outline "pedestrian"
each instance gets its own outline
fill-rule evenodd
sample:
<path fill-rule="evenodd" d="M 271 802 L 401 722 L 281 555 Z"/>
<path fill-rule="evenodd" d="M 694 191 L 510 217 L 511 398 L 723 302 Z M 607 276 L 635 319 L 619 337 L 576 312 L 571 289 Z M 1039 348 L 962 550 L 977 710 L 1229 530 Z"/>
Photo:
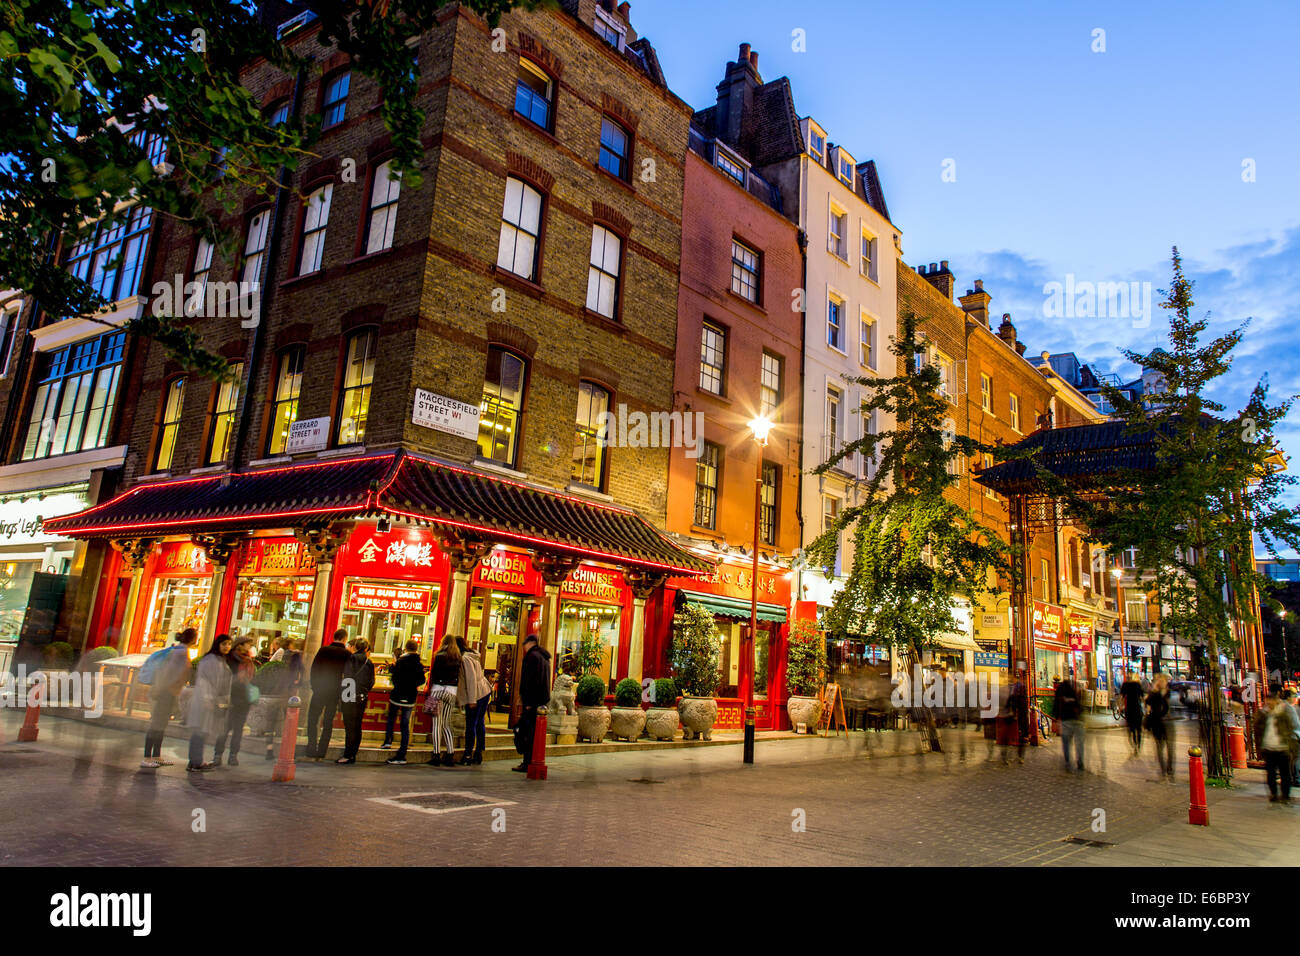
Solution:
<path fill-rule="evenodd" d="M 1300 786 L 1300 704 L 1297 700 L 1295 693 L 1289 689 L 1285 689 L 1279 694 L 1284 703 L 1291 707 L 1297 728 L 1290 740 L 1290 748 L 1293 779 L 1293 786 Z"/>
<path fill-rule="evenodd" d="M 1013 735 L 1017 744 L 1017 759 L 1020 764 L 1024 764 L 1024 755 L 1030 732 L 1030 708 L 1027 687 L 1023 674 L 1013 683 L 1009 697 L 1009 701 L 1013 722 Z"/>
<path fill-rule="evenodd" d="M 223 731 L 230 701 L 232 674 L 227 657 L 233 642 L 227 633 L 217 636 L 208 652 L 200 659 L 187 715 L 187 724 L 191 733 L 187 770 L 192 772 L 213 770 L 215 763 L 204 761 L 204 750 L 207 737 L 215 737 Z"/>
<path fill-rule="evenodd" d="M 1278 802 L 1278 781 L 1281 780 L 1281 803 L 1290 805 L 1293 780 L 1293 741 L 1300 730 L 1300 723 L 1295 710 L 1275 689 L 1271 689 L 1264 705 L 1255 714 L 1253 726 L 1256 739 L 1261 741 L 1260 745 L 1264 758 L 1270 802 Z"/>
<path fill-rule="evenodd" d="M 151 707 L 151 718 L 145 741 L 145 754 L 140 768 L 149 769 L 170 765 L 171 761 L 162 758 L 161 749 L 167 727 L 181 691 L 189 680 L 191 669 L 188 649 L 197 639 L 197 630 L 191 627 L 183 630 L 176 637 L 176 642 L 156 664 L 150 691 Z"/>
<path fill-rule="evenodd" d="M 1085 730 L 1081 700 L 1076 682 L 1069 677 L 1055 683 L 1054 712 L 1056 719 L 1060 722 L 1065 768 L 1067 772 L 1071 771 L 1071 750 L 1075 751 L 1075 765 L 1081 772 L 1084 768 L 1084 748 Z"/>
<path fill-rule="evenodd" d="M 374 685 L 374 666 L 369 657 L 369 642 L 363 638 L 356 638 L 351 643 L 355 651 L 344 667 L 341 691 L 341 705 L 345 730 L 345 747 L 343 755 L 335 761 L 339 764 L 351 764 L 355 762 L 362 738 L 362 727 L 368 696 Z"/>
<path fill-rule="evenodd" d="M 334 719 L 339 707 L 344 667 L 352 655 L 345 644 L 347 633 L 346 628 L 338 628 L 333 636 L 331 643 L 318 651 L 311 664 L 308 678 L 311 689 L 311 699 L 308 711 L 307 732 L 307 757 L 317 759 L 324 759 L 332 736 Z M 318 733 L 318 721 L 321 721 Z"/>
<path fill-rule="evenodd" d="M 433 715 L 433 753 L 428 763 L 435 766 L 454 767 L 454 733 L 452 719 L 456 703 L 456 689 L 460 678 L 461 664 L 461 653 L 453 634 L 445 634 L 433 659 L 429 679 L 429 689 L 424 710 Z"/>
<path fill-rule="evenodd" d="M 230 702 L 225 725 L 216 735 L 214 759 L 214 765 L 221 766 L 228 738 L 230 749 L 228 765 L 238 766 L 238 756 L 248 713 L 251 707 L 253 696 L 257 691 L 253 686 L 253 678 L 256 672 L 256 665 L 253 657 L 254 641 L 251 637 L 239 637 L 233 641 L 227 658 L 232 674 Z"/>
<path fill-rule="evenodd" d="M 1131 752 L 1131 759 L 1139 757 L 1142 738 L 1143 708 L 1144 693 L 1136 672 L 1129 670 L 1120 689 L 1124 717 L 1128 730 Z"/>
<path fill-rule="evenodd" d="M 286 647 L 289 642 L 285 637 L 278 635 L 271 639 L 270 646 L 269 661 L 279 661 L 283 659 L 286 653 Z"/>
<path fill-rule="evenodd" d="M 400 722 L 400 745 L 397 754 L 385 761 L 391 765 L 405 765 L 409 742 L 411 717 L 419 690 L 425 683 L 425 670 L 418 653 L 419 641 L 414 638 L 405 642 L 405 653 L 389 666 L 389 674 L 392 687 L 389 699 L 384 740 L 380 749 L 388 749 L 392 745 L 395 723 Z"/>
<path fill-rule="evenodd" d="M 485 743 L 486 719 L 487 706 L 491 696 L 491 687 L 484 675 L 482 664 L 477 653 L 463 638 L 457 637 L 456 641 L 461 653 L 461 668 L 457 689 L 457 703 L 466 708 L 466 729 L 465 750 L 459 764 L 481 764 Z"/>
<path fill-rule="evenodd" d="M 1174 778 L 1173 747 L 1173 731 L 1170 713 L 1168 678 L 1164 673 L 1158 673 L 1152 683 L 1146 698 L 1146 728 L 1151 734 L 1156 750 L 1161 778 L 1173 782 Z"/>
<path fill-rule="evenodd" d="M 527 772 L 532 755 L 536 725 L 537 709 L 549 703 L 550 693 L 550 654 L 539 645 L 536 633 L 527 635 L 523 644 L 524 657 L 522 661 L 519 690 L 522 707 L 517 733 L 518 745 L 522 758 L 521 764 L 511 769 L 517 772 Z"/>

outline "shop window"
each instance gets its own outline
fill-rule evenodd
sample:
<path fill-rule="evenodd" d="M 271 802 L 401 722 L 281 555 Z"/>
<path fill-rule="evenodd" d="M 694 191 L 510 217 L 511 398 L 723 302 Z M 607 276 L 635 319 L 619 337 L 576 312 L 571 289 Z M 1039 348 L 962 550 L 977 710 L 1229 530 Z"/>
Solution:
<path fill-rule="evenodd" d="M 528 59 L 520 57 L 516 89 L 515 112 L 545 130 L 550 131 L 554 97 L 554 84 L 550 77 Z"/>
<path fill-rule="evenodd" d="M 382 163 L 375 168 L 371 191 L 364 249 L 367 255 L 391 248 L 393 244 L 400 187 L 401 175 L 393 169 L 391 160 Z"/>
<path fill-rule="evenodd" d="M 177 633 L 192 626 L 201 633 L 208 608 L 211 585 L 211 576 L 198 577 L 161 577 L 156 580 L 142 652 L 165 646 Z"/>
<path fill-rule="evenodd" d="M 560 664 L 572 659 L 584 641 L 603 644 L 603 658 L 592 673 L 604 680 L 608 689 L 612 693 L 614 683 L 613 679 L 618 653 L 621 616 L 622 610 L 620 606 L 599 604 L 565 600 L 560 604 L 558 641 Z"/>
<path fill-rule="evenodd" d="M 230 626 L 231 631 L 253 637 L 259 646 L 273 638 L 306 639 L 314 582 L 311 576 L 288 577 L 241 577 L 238 581 Z"/>
<path fill-rule="evenodd" d="M 244 363 L 231 363 L 229 370 L 232 380 L 220 382 L 212 414 L 207 464 L 218 464 L 226 461 L 242 384 Z"/>
<path fill-rule="evenodd" d="M 376 329 L 372 328 L 354 333 L 348 338 L 343 383 L 339 404 L 337 444 L 341 446 L 364 443 L 372 386 L 378 333 Z"/>
<path fill-rule="evenodd" d="M 622 180 L 627 180 L 630 160 L 630 135 L 625 129 L 607 117 L 602 119 L 600 139 L 599 167 Z"/>
<path fill-rule="evenodd" d="M 702 390 L 718 395 L 724 394 L 726 348 L 726 330 L 707 321 L 702 328 L 699 385 Z"/>
<path fill-rule="evenodd" d="M 611 319 L 616 317 L 619 301 L 622 241 L 615 233 L 597 223 L 593 228 L 586 307 L 590 310 Z"/>
<path fill-rule="evenodd" d="M 249 220 L 240 266 L 241 294 L 259 287 L 267 241 L 270 216 L 270 208 L 258 211 Z"/>
<path fill-rule="evenodd" d="M 778 421 L 782 391 L 782 360 L 777 356 L 764 351 L 761 361 L 760 378 L 760 415 L 774 422 Z"/>
<path fill-rule="evenodd" d="M 760 260 L 757 252 L 737 240 L 732 241 L 732 257 L 731 290 L 748 301 L 755 303 L 759 302 L 760 276 Z"/>
<path fill-rule="evenodd" d="M 297 274 L 301 276 L 321 270 L 324 245 L 332 197 L 333 184 L 327 184 L 311 192 L 304 204 L 303 222 Z"/>
<path fill-rule="evenodd" d="M 471 597 L 467 625 L 467 644 L 482 648 L 481 656 L 485 673 L 495 686 L 498 709 L 507 709 L 512 696 L 515 660 L 518 649 L 520 628 L 525 612 L 523 596 L 514 593 L 476 589 Z"/>
<path fill-rule="evenodd" d="M 335 126 L 342 122 L 346 115 L 346 108 L 350 85 L 350 72 L 345 71 L 332 77 L 326 81 L 323 89 L 321 110 L 322 116 L 321 126 L 322 130 Z"/>
<path fill-rule="evenodd" d="M 540 234 L 543 202 L 541 193 L 520 179 L 507 178 L 499 239 L 497 267 L 533 282 L 538 281 L 538 265 L 540 246 Z"/>
<path fill-rule="evenodd" d="M 183 410 L 185 379 L 181 377 L 171 381 L 165 390 L 162 417 L 159 424 L 159 432 L 155 470 L 161 472 L 169 471 L 172 465 Z"/>
<path fill-rule="evenodd" d="M 721 447 L 711 442 L 703 441 L 697 462 L 696 485 L 694 507 L 694 524 L 699 528 L 712 529 L 716 527 L 718 495 L 720 484 Z"/>
<path fill-rule="evenodd" d="M 347 628 L 350 636 L 366 638 L 372 649 L 372 659 L 381 662 L 390 662 L 401 655 L 408 640 L 417 639 L 422 660 L 427 667 L 431 662 L 435 641 L 435 626 L 440 589 L 429 584 L 355 578 L 344 579 L 340 626 Z"/>
<path fill-rule="evenodd" d="M 606 474 L 607 448 L 603 432 L 610 405 L 610 392 L 590 382 L 581 382 L 578 393 L 575 441 L 571 474 L 571 480 L 575 483 L 603 490 Z"/>
<path fill-rule="evenodd" d="M 774 463 L 764 462 L 762 468 L 762 475 L 760 507 L 760 538 L 762 542 L 771 545 L 776 545 L 777 509 L 779 490 L 780 467 Z"/>
<path fill-rule="evenodd" d="M 498 346 L 489 348 L 481 407 L 478 455 L 484 459 L 497 462 L 511 467 L 515 467 L 525 382 L 526 364 L 522 359 Z"/>
<path fill-rule="evenodd" d="M 67 269 L 72 275 L 86 282 L 109 303 L 138 294 L 147 246 L 148 234 L 152 221 L 152 210 L 137 206 L 117 217 L 108 219 L 88 228 L 87 232 L 73 247 L 67 261 Z"/>
<path fill-rule="evenodd" d="M 271 413 L 267 452 L 271 456 L 284 454 L 291 426 L 297 419 L 299 397 L 305 360 L 305 345 L 294 345 L 279 352 Z"/>
<path fill-rule="evenodd" d="M 40 356 L 35 391 L 22 457 L 23 461 L 103 447 L 108 443 L 110 425 L 121 375 L 126 332 L 113 332 Z"/>

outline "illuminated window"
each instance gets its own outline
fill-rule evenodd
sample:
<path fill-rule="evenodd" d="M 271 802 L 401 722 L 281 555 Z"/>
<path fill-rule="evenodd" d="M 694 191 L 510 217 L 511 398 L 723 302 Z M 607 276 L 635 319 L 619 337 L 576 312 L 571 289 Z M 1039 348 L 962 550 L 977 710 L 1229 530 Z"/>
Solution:
<path fill-rule="evenodd" d="M 514 467 L 516 461 L 526 365 L 522 359 L 498 347 L 490 347 L 482 397 L 478 451 L 479 457 Z"/>
<path fill-rule="evenodd" d="M 332 197 L 333 184 L 327 184 L 313 191 L 308 197 L 304 206 L 304 215 L 299 260 L 298 275 L 304 275 L 318 271 L 321 267 L 325 237 Z"/>
<path fill-rule="evenodd" d="M 519 63 L 516 90 L 515 111 L 543 129 L 549 130 L 553 100 L 553 84 L 551 78 L 529 60 L 521 57 Z"/>
<path fill-rule="evenodd" d="M 113 332 L 39 356 L 35 390 L 22 457 L 26 461 L 107 446 L 110 425 L 121 375 L 126 332 Z"/>
<path fill-rule="evenodd" d="M 721 447 L 705 440 L 701 445 L 701 452 L 697 460 L 697 466 L 694 511 L 694 524 L 699 528 L 712 529 L 716 526 L 721 457 Z"/>
<path fill-rule="evenodd" d="M 299 397 L 305 360 L 305 345 L 295 345 L 283 350 L 279 356 L 274 394 L 272 404 L 267 455 L 279 455 L 285 452 L 291 426 L 297 419 Z"/>
<path fill-rule="evenodd" d="M 614 318 L 617 312 L 620 284 L 621 239 L 607 228 L 597 224 L 593 228 L 586 307 L 590 310 L 608 318 Z"/>
<path fill-rule="evenodd" d="M 340 396 L 337 444 L 341 446 L 364 442 L 373 379 L 378 330 L 372 328 L 355 333 L 348 339 L 342 392 Z"/>
<path fill-rule="evenodd" d="M 207 463 L 212 464 L 224 463 L 228 454 L 240 393 L 244 368 L 244 363 L 230 363 L 230 373 L 234 380 L 220 382 L 213 409 Z"/>
<path fill-rule="evenodd" d="M 537 281 L 541 223 L 542 197 L 540 193 L 519 179 L 507 178 L 499 241 L 497 267 L 532 281 Z"/>
<path fill-rule="evenodd" d="M 760 375 L 760 415 L 775 423 L 778 419 L 782 390 L 782 359 L 765 351 L 762 356 Z"/>
<path fill-rule="evenodd" d="M 181 377 L 173 380 L 168 386 L 165 394 L 162 418 L 160 422 L 158 449 L 155 464 L 155 471 L 169 471 L 172 464 L 180 422 L 183 410 L 185 378 Z"/>
<path fill-rule="evenodd" d="M 372 185 L 365 248 L 365 253 L 369 254 L 391 248 L 393 244 L 401 177 L 393 168 L 391 159 L 376 167 Z"/>
<path fill-rule="evenodd" d="M 598 385 L 584 381 L 579 384 L 575 441 L 571 474 L 571 480 L 576 483 L 599 489 L 603 488 L 606 468 L 606 444 L 602 434 L 610 404 L 610 393 Z"/>

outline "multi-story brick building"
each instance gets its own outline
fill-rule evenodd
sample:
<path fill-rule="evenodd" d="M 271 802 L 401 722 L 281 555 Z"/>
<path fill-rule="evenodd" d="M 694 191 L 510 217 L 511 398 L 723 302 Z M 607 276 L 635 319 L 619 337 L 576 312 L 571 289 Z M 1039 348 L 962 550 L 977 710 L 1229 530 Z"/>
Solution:
<path fill-rule="evenodd" d="M 618 447 L 601 432 L 605 411 L 672 409 L 684 156 L 691 110 L 667 88 L 653 49 L 629 24 L 627 6 L 574 0 L 553 11 L 505 14 L 497 34 L 464 7 L 448 5 L 414 47 L 426 149 L 419 189 L 397 176 L 378 110 L 380 91 L 339 53 L 318 45 L 312 17 L 300 14 L 280 27 L 292 48 L 312 61 L 303 74 L 287 77 L 266 63 L 249 64 L 245 79 L 270 117 L 322 116 L 319 161 L 304 164 L 275 197 L 249 195 L 222 227 L 239 239 L 234 257 L 170 222 L 159 237 L 155 281 L 258 283 L 261 309 L 256 321 L 196 314 L 189 319 L 206 346 L 234 362 L 235 378 L 224 384 L 184 373 L 154 344 L 140 355 L 127 397 L 125 494 L 104 509 L 65 521 L 56 529 L 77 537 L 113 538 L 118 555 L 100 584 L 90 643 L 120 631 L 123 651 L 147 650 L 187 623 L 200 626 L 206 641 L 221 630 L 306 638 L 308 655 L 337 624 L 371 640 L 382 660 L 416 636 L 426 659 L 443 633 L 467 635 L 499 676 L 503 702 L 510 698 L 518 637 L 532 627 L 564 658 L 586 641 L 604 642 L 603 677 L 641 672 L 647 600 L 670 574 L 687 575 L 710 567 L 663 537 L 668 491 L 668 448 Z"/>

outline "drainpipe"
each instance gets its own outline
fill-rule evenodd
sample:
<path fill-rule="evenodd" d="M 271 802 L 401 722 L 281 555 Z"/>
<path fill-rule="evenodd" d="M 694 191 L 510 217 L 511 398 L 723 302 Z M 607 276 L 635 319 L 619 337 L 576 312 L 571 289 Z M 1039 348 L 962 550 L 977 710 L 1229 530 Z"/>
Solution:
<path fill-rule="evenodd" d="M 282 166 L 277 175 L 278 184 L 270 233 L 268 239 L 264 269 L 265 281 L 261 281 L 257 324 L 254 328 L 245 369 L 245 382 L 241 390 L 240 407 L 230 466 L 231 472 L 239 471 L 241 463 L 261 455 L 250 456 L 245 452 L 253 404 L 252 389 L 265 345 L 265 327 L 270 317 L 270 304 L 274 294 L 276 266 L 283 229 L 283 223 L 290 178 L 287 168 Z M 291 107 L 291 117 L 298 118 L 300 111 L 306 70 L 300 69 L 295 77 Z"/>
<path fill-rule="evenodd" d="M 803 292 L 801 309 L 798 430 L 798 472 L 796 506 L 796 516 L 799 527 L 800 549 L 804 547 L 805 539 L 804 533 L 805 525 L 803 501 L 805 470 L 804 466 L 806 379 L 807 331 L 806 318 L 807 306 L 808 238 L 804 229 L 798 229 L 797 239 L 801 260 L 801 288 Z M 802 582 L 803 568 L 796 575 L 794 601 L 802 600 Z"/>

